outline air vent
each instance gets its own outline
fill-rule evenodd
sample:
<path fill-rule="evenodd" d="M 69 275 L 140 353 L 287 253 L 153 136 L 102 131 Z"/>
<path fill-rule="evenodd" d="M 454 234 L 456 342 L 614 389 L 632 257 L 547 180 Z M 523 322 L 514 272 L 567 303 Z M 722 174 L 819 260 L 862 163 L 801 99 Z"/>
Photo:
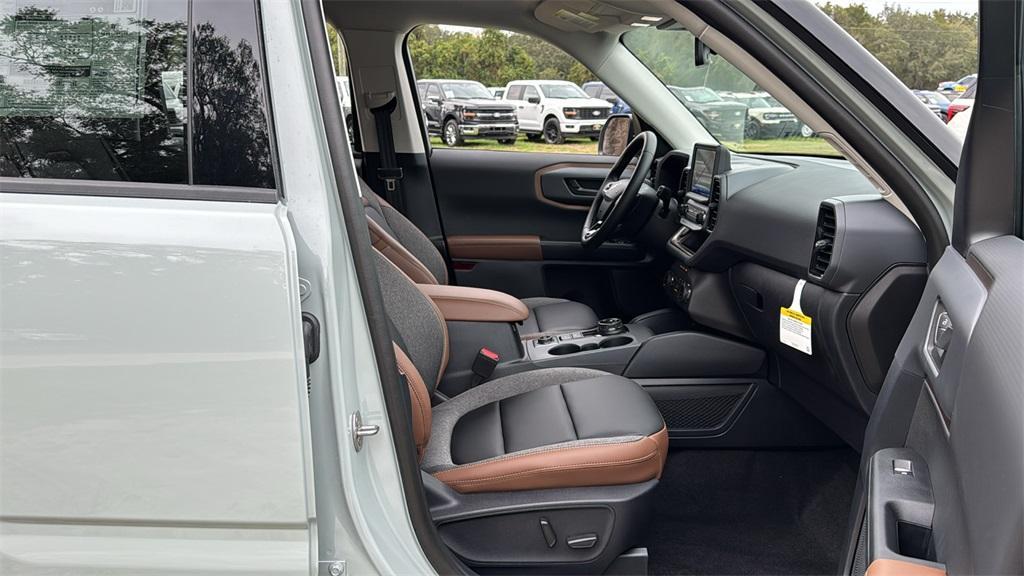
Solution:
<path fill-rule="evenodd" d="M 719 203 L 721 196 L 721 179 L 718 177 L 714 177 L 708 207 L 707 221 L 705 226 L 707 231 L 713 231 L 717 223 Z"/>
<path fill-rule="evenodd" d="M 836 237 L 837 223 L 834 205 L 828 203 L 822 203 L 819 208 L 814 244 L 809 269 L 810 275 L 819 278 L 823 277 L 830 264 L 833 252 Z"/>

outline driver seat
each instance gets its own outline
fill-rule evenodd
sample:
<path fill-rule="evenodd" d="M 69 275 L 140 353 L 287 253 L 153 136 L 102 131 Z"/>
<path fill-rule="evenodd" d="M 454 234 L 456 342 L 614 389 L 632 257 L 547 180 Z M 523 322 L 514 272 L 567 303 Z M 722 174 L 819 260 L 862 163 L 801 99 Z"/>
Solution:
<path fill-rule="evenodd" d="M 360 187 L 372 245 L 390 261 L 417 284 L 449 284 L 447 265 L 443 257 L 428 237 L 400 212 L 372 191 L 369 185 L 360 178 Z M 547 334 L 578 331 L 595 327 L 599 319 L 590 307 L 582 303 L 559 298 L 535 297 L 521 300 L 529 311 L 529 315 L 519 328 L 522 338 L 532 338 Z"/>

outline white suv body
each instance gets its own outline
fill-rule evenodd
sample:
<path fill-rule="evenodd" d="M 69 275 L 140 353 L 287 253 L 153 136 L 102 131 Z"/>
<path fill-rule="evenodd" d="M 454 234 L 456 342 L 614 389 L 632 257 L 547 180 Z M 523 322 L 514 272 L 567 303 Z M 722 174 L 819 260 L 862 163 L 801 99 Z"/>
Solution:
<path fill-rule="evenodd" d="M 577 85 L 571 82 L 558 80 L 521 80 L 508 83 L 503 96 L 504 100 L 515 103 L 520 130 L 532 139 L 542 138 L 549 143 L 562 143 L 567 135 L 597 138 L 605 122 L 611 113 L 612 105 L 604 100 L 590 97 Z"/>

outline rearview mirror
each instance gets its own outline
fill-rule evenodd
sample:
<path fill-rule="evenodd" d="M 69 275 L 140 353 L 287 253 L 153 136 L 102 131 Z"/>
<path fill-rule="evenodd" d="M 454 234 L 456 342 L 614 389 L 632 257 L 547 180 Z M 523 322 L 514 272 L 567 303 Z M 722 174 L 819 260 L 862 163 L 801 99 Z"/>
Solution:
<path fill-rule="evenodd" d="M 694 63 L 696 67 L 700 67 L 710 63 L 711 57 L 714 53 L 711 49 L 698 38 L 694 37 Z"/>
<path fill-rule="evenodd" d="M 540 98 L 536 96 L 532 96 L 527 99 L 528 103 L 533 104 L 539 104 L 540 102 Z"/>
<path fill-rule="evenodd" d="M 626 114 L 616 114 L 609 117 L 602 128 L 598 140 L 598 152 L 600 155 L 617 156 L 621 155 L 633 137 L 632 131 L 633 125 L 631 116 Z"/>

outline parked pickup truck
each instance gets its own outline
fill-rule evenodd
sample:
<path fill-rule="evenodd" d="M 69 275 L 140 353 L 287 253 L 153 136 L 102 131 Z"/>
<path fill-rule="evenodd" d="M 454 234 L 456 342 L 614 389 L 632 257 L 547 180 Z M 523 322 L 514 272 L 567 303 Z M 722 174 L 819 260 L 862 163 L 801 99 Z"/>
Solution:
<path fill-rule="evenodd" d="M 571 82 L 556 80 L 519 80 L 507 84 L 504 100 L 514 103 L 522 131 L 532 140 L 543 140 L 550 144 L 562 144 L 568 136 L 588 137 L 596 140 L 612 109 L 612 104 L 599 98 L 592 98 L 577 85 Z"/>
<path fill-rule="evenodd" d="M 439 134 L 447 146 L 462 146 L 466 139 L 496 139 L 503 144 L 514 144 L 518 134 L 518 125 L 514 105 L 495 99 L 491 91 L 478 81 L 429 79 L 417 82 L 421 104 L 423 108 L 429 134 Z"/>

